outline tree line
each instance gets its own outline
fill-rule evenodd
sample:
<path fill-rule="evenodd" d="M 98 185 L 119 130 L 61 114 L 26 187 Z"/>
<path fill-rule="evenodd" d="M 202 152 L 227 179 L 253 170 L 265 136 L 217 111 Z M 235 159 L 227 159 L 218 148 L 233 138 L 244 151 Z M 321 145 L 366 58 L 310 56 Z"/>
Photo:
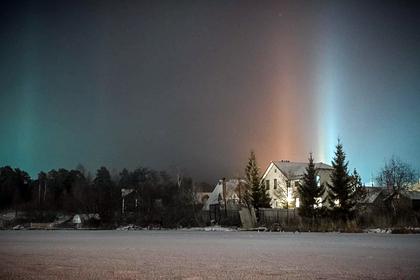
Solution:
<path fill-rule="evenodd" d="M 37 178 L 33 179 L 23 170 L 6 166 L 0 168 L 0 210 L 13 209 L 17 212 L 24 211 L 30 221 L 52 221 L 60 213 L 66 214 L 83 213 L 99 213 L 101 225 L 109 226 L 127 223 L 133 223 L 141 225 L 158 224 L 165 227 L 204 225 L 201 210 L 203 205 L 197 200 L 192 178 L 179 174 L 174 178 L 166 172 L 141 167 L 133 170 L 124 169 L 116 175 L 112 176 L 106 167 L 100 167 L 92 177 L 80 164 L 77 168 L 70 170 L 61 168 L 39 173 Z M 332 163 L 330 183 L 318 185 L 317 172 L 312 154 L 309 155 L 308 162 L 303 178 L 298 186 L 300 202 L 298 213 L 309 225 L 318 225 L 320 220 L 327 218 L 335 222 L 346 223 L 355 219 L 361 210 L 360 206 L 367 192 L 356 169 L 350 174 L 343 146 L 339 140 Z M 395 219 L 402 213 L 398 198 L 415 180 L 415 172 L 410 166 L 393 156 L 378 173 L 377 180 L 379 185 L 387 187 L 389 191 L 385 203 Z M 255 154 L 252 150 L 245 171 L 245 185 L 241 203 L 248 208 L 270 208 L 271 199 L 261 179 Z M 122 206 L 122 189 L 131 189 L 136 196 L 136 209 L 124 213 Z"/>
<path fill-rule="evenodd" d="M 56 217 L 57 213 L 67 214 L 84 213 L 98 213 L 100 217 L 100 224 L 109 226 L 124 223 L 126 218 L 135 223 L 145 225 L 154 223 L 170 227 L 181 225 L 186 226 L 196 224 L 195 212 L 200 206 L 195 200 L 192 178 L 185 176 L 180 176 L 173 178 L 166 172 L 143 168 L 138 168 L 131 171 L 124 169 L 116 176 L 112 177 L 107 167 L 100 167 L 93 178 L 82 166 L 71 170 L 64 169 L 52 170 L 46 173 L 40 172 L 37 179 L 31 179 L 27 172 L 8 166 L 0 167 L 0 210 L 12 209 L 17 212 L 24 211 L 29 220 L 41 222 L 50 221 Z M 134 190 L 139 200 L 138 205 L 131 216 L 122 216 L 121 192 L 123 188 Z"/>

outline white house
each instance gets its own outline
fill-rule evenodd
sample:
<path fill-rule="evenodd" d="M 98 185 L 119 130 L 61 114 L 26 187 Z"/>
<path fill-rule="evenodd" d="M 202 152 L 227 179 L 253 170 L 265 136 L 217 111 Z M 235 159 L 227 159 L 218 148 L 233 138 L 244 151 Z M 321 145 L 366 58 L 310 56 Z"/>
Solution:
<path fill-rule="evenodd" d="M 297 187 L 301 184 L 308 163 L 304 163 L 285 161 L 272 161 L 262 176 L 262 182 L 266 188 L 271 198 L 271 208 L 292 208 L 299 207 L 300 203 Z M 330 176 L 333 168 L 329 165 L 321 162 L 319 163 L 315 163 L 315 167 L 317 174 L 317 178 L 318 184 L 330 183 Z"/>

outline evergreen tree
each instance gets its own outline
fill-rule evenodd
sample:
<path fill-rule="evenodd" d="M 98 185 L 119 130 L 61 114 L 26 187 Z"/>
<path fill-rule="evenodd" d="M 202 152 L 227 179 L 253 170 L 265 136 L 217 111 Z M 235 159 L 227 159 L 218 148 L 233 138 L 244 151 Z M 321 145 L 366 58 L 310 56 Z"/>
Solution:
<path fill-rule="evenodd" d="M 354 169 L 352 174 L 350 176 L 350 182 L 352 189 L 354 192 L 354 197 L 355 203 L 357 203 L 364 199 L 366 195 L 366 187 L 363 185 L 361 177 L 358 173 L 356 169 Z"/>
<path fill-rule="evenodd" d="M 245 170 L 246 179 L 248 186 L 249 192 L 245 195 L 249 197 L 244 199 L 249 201 L 255 209 L 266 207 L 270 207 L 270 198 L 265 188 L 261 182 L 261 178 L 259 174 L 259 169 L 257 165 L 255 153 L 251 151 L 248 163 Z"/>
<path fill-rule="evenodd" d="M 313 159 L 312 154 L 310 154 L 308 166 L 306 168 L 306 172 L 305 172 L 302 185 L 299 185 L 298 190 L 300 198 L 300 206 L 298 210 L 300 215 L 304 217 L 311 218 L 315 218 L 316 214 L 316 208 L 317 200 L 315 199 L 322 197 L 326 188 L 322 185 L 318 186 L 317 181 L 317 176 L 315 166 Z"/>
<path fill-rule="evenodd" d="M 114 212 L 119 205 L 119 193 L 117 192 L 111 179 L 111 175 L 106 167 L 101 167 L 97 172 L 96 177 L 93 182 L 94 187 L 98 195 L 97 199 L 97 203 L 98 211 L 101 217 L 101 221 L 108 222 L 112 220 Z"/>
<path fill-rule="evenodd" d="M 331 184 L 332 185 L 328 184 L 328 202 L 333 215 L 337 218 L 344 220 L 346 220 L 352 217 L 353 212 L 355 204 L 354 197 L 355 192 L 352 187 L 351 178 L 348 173 L 348 162 L 346 162 L 346 156 L 341 143 L 339 139 L 336 147 L 335 156 L 332 162 L 333 170 L 331 176 Z"/>

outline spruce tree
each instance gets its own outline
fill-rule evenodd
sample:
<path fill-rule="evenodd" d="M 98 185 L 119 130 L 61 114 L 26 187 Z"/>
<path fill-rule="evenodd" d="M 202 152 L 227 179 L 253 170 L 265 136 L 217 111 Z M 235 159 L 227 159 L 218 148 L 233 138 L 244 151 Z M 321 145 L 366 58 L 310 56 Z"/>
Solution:
<path fill-rule="evenodd" d="M 333 215 L 333 216 L 342 220 L 346 220 L 352 217 L 353 212 L 355 203 L 354 198 L 354 191 L 351 182 L 351 178 L 348 173 L 348 162 L 346 162 L 346 156 L 341 143 L 339 139 L 336 147 L 335 156 L 332 162 L 333 170 L 331 176 L 331 184 L 328 184 L 328 202 Z"/>
<path fill-rule="evenodd" d="M 94 188 L 97 193 L 97 203 L 98 211 L 100 215 L 103 222 L 108 222 L 112 220 L 114 211 L 117 206 L 119 206 L 119 197 L 120 193 L 115 192 L 114 184 L 111 179 L 111 175 L 106 167 L 102 167 L 97 170 L 96 178 L 94 179 L 93 184 Z"/>
<path fill-rule="evenodd" d="M 249 199 L 245 198 L 252 204 L 252 206 L 256 209 L 263 207 L 270 207 L 270 198 L 265 188 L 262 184 L 256 159 L 255 152 L 251 151 L 248 163 L 245 169 L 246 180 L 248 185 L 249 191 L 247 195 Z"/>
<path fill-rule="evenodd" d="M 364 199 L 366 195 L 366 187 L 363 185 L 361 177 L 355 168 L 353 172 L 350 176 L 350 182 L 352 189 L 354 192 L 354 201 L 356 204 Z"/>
<path fill-rule="evenodd" d="M 300 215 L 303 217 L 311 218 L 315 218 L 316 214 L 316 206 L 317 202 L 316 198 L 322 197 L 326 188 L 322 185 L 318 186 L 317 181 L 317 176 L 314 161 L 311 153 L 309 158 L 309 162 L 304 175 L 303 182 L 298 188 L 300 199 L 300 206 L 298 210 Z"/>

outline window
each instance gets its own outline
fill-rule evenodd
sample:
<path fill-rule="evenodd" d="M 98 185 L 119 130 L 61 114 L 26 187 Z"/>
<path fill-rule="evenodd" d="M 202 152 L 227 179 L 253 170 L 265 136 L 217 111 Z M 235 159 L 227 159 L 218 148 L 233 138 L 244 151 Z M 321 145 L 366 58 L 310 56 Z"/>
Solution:
<path fill-rule="evenodd" d="M 293 198 L 293 190 L 290 188 L 288 188 L 287 191 L 287 199 L 288 203 L 292 202 Z"/>
<path fill-rule="evenodd" d="M 322 208 L 322 198 L 320 197 L 316 197 L 315 200 L 314 208 L 316 209 L 317 208 Z"/>
<path fill-rule="evenodd" d="M 266 182 L 266 190 L 269 190 L 270 186 L 269 185 L 269 180 L 264 181 Z"/>
<path fill-rule="evenodd" d="M 277 179 L 274 179 L 274 189 L 277 189 Z"/>
<path fill-rule="evenodd" d="M 300 202 L 299 198 L 296 198 L 295 204 L 297 209 L 298 208 L 300 207 Z"/>
<path fill-rule="evenodd" d="M 320 187 L 321 185 L 320 178 L 321 177 L 317 175 L 316 178 L 317 186 Z"/>

